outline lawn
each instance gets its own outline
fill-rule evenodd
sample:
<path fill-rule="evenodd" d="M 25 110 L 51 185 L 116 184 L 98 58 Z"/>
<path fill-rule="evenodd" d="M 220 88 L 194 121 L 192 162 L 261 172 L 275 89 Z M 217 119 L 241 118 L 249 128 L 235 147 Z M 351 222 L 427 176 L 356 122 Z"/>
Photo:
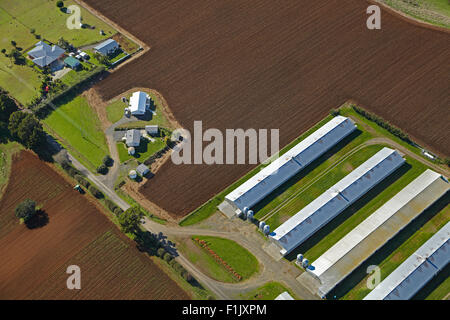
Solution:
<path fill-rule="evenodd" d="M 61 36 L 76 46 L 94 43 L 112 36 L 116 31 L 83 8 L 81 8 L 83 23 L 95 26 L 95 30 L 87 29 L 67 29 L 66 20 L 70 15 L 62 12 L 56 5 L 56 1 L 43 0 L 14 1 L 10 0 L 0 2 L 0 42 L 0 49 L 6 49 L 8 53 L 13 47 L 10 42 L 14 40 L 24 53 L 28 52 L 41 38 L 56 43 Z M 26 65 L 20 66 L 12 64 L 10 60 L 0 53 L 0 86 L 10 92 L 20 103 L 25 105 L 38 95 L 38 89 L 41 83 L 39 72 Z M 31 33 L 31 29 L 35 29 L 35 34 L 40 36 L 39 40 Z M 74 1 L 64 1 L 66 6 L 73 5 Z M 99 32 L 100 28 L 106 32 L 106 36 L 101 36 Z"/>
<path fill-rule="evenodd" d="M 128 155 L 128 150 L 125 144 L 121 142 L 117 143 L 117 146 L 119 154 L 120 162 L 123 163 L 131 159 L 137 159 L 141 161 L 139 162 L 143 162 L 151 156 L 162 149 L 166 146 L 165 142 L 160 138 L 154 138 L 156 142 L 151 142 L 146 139 L 141 139 L 140 146 L 135 148 L 136 153 L 133 155 Z"/>
<path fill-rule="evenodd" d="M 269 282 L 256 289 L 251 291 L 244 294 L 240 294 L 240 298 L 244 300 L 273 300 L 283 292 L 288 291 L 291 296 L 295 298 L 292 292 L 288 289 L 287 289 L 281 284 L 277 282 Z"/>
<path fill-rule="evenodd" d="M 58 107 L 48 117 L 43 120 L 46 128 L 51 134 L 55 134 L 60 141 L 75 157 L 93 172 L 102 162 L 103 157 L 109 153 L 105 137 L 96 113 L 89 105 L 86 98 L 79 96 Z"/>
<path fill-rule="evenodd" d="M 181 243 L 179 248 L 186 254 L 187 258 L 209 276 L 219 281 L 233 283 L 237 281 L 225 268 L 225 267 L 219 264 L 205 249 L 200 247 L 197 242 L 192 239 L 197 238 L 206 241 L 209 247 L 240 275 L 241 275 L 244 281 L 259 271 L 259 264 L 257 259 L 247 250 L 232 240 L 217 237 L 199 236 L 194 236 L 190 239 Z"/>
<path fill-rule="evenodd" d="M 15 142 L 8 142 L 0 145 L 0 199 L 2 194 L 2 189 L 6 184 L 8 180 L 10 168 L 11 168 L 12 155 L 22 149 L 24 148 L 19 144 Z"/>
<path fill-rule="evenodd" d="M 335 184 L 383 148 L 385 146 L 379 145 L 372 145 L 363 148 L 350 156 L 338 164 L 327 171 L 324 176 L 303 188 L 299 189 L 297 194 L 284 204 L 284 206 L 276 212 L 269 216 L 266 216 L 265 221 L 271 228 L 273 230 L 298 212 Z"/>
<path fill-rule="evenodd" d="M 428 168 L 425 165 L 405 155 L 407 163 L 378 185 L 367 194 L 359 200 L 356 204 L 351 206 L 339 215 L 338 218 L 331 222 L 306 242 L 296 249 L 293 255 L 302 252 L 309 261 L 314 261 L 347 234 L 362 222 L 369 216 L 421 174 Z"/>
<path fill-rule="evenodd" d="M 402 231 L 379 250 L 360 267 L 347 279 L 335 289 L 332 295 L 336 295 L 336 297 L 348 300 L 359 300 L 364 298 L 370 291 L 366 286 L 368 275 L 364 272 L 369 265 L 377 265 L 381 270 L 381 281 L 385 278 L 429 239 L 450 220 L 450 213 L 449 196 L 447 195 L 432 206 L 423 213 L 406 228 Z M 441 287 L 434 292 L 433 298 L 442 298 L 448 291 L 444 294 Z M 443 286 L 447 285 L 444 282 Z"/>
<path fill-rule="evenodd" d="M 448 0 L 434 0 L 412 1 L 409 3 L 405 1 L 395 0 L 383 0 L 382 2 L 386 3 L 393 8 L 401 11 L 413 17 L 426 22 L 440 26 L 450 28 L 450 4 Z"/>

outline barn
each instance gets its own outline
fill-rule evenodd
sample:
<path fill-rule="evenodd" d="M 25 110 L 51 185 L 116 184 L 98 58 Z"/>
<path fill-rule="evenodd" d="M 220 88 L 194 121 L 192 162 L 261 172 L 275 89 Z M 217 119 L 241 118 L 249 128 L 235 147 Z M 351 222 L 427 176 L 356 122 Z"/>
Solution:
<path fill-rule="evenodd" d="M 450 222 L 449 222 L 435 234 L 431 238 L 389 275 L 364 298 L 364 300 L 409 300 L 435 276 L 446 267 L 450 260 Z"/>
<path fill-rule="evenodd" d="M 321 284 L 318 293 L 322 298 L 380 248 L 402 230 L 425 210 L 447 193 L 449 189 L 449 182 L 440 174 L 428 169 L 373 213 L 328 250 L 313 263 L 313 268 L 306 270 L 319 279 Z"/>
<path fill-rule="evenodd" d="M 266 197 L 278 187 L 326 152 L 355 130 L 356 126 L 351 119 L 341 116 L 337 116 L 324 125 L 295 146 L 229 194 L 225 197 L 225 201 L 236 210 L 244 211 L 244 208 L 250 208 Z"/>
<path fill-rule="evenodd" d="M 280 254 L 286 255 L 306 240 L 317 231 L 343 211 L 398 168 L 405 162 L 401 155 L 395 150 L 385 147 L 338 182 L 280 226 L 269 236 L 280 248 Z"/>

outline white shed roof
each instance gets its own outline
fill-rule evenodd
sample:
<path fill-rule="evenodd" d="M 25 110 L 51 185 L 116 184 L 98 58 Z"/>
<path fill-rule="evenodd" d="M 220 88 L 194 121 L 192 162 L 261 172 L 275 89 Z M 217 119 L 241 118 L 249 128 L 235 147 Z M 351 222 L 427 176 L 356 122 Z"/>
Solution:
<path fill-rule="evenodd" d="M 413 254 L 408 258 L 365 297 L 364 300 L 406 300 L 411 298 L 450 262 L 450 222 L 449 222 L 435 234 Z"/>
<path fill-rule="evenodd" d="M 139 130 L 134 129 L 132 130 L 127 130 L 125 137 L 126 137 L 126 142 L 127 146 L 138 146 L 140 143 L 141 135 Z"/>
<path fill-rule="evenodd" d="M 138 92 L 134 92 L 131 97 L 130 100 L 129 110 L 134 114 L 145 114 L 147 107 L 148 96 L 145 92 L 139 91 Z"/>
<path fill-rule="evenodd" d="M 337 116 L 328 122 L 262 170 L 225 197 L 228 201 L 233 202 L 241 211 L 245 207 L 250 208 L 263 199 L 283 183 L 296 174 L 302 169 L 325 153 L 357 128 L 351 119 L 341 116 Z"/>
<path fill-rule="evenodd" d="M 403 164 L 406 161 L 401 157 L 397 151 L 389 148 L 384 148 L 369 159 L 301 210 L 287 221 L 277 228 L 271 236 L 283 249 L 281 253 L 286 254 L 294 249 L 327 223 L 371 189 Z"/>
<path fill-rule="evenodd" d="M 427 170 L 409 184 L 329 249 L 312 264 L 314 268 L 309 271 L 320 279 L 322 285 L 319 289 L 319 295 L 324 296 L 382 246 L 422 213 L 426 209 L 443 196 L 449 189 L 449 183 L 440 174 L 431 170 Z"/>

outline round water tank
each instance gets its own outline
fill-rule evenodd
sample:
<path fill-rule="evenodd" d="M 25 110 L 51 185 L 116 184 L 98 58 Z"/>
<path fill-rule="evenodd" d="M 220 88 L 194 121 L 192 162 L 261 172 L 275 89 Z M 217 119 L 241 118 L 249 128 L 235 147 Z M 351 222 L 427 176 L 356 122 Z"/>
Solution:
<path fill-rule="evenodd" d="M 302 265 L 304 268 L 308 267 L 309 263 L 308 259 L 304 259 Z"/>
<path fill-rule="evenodd" d="M 297 260 L 298 262 L 302 262 L 304 257 L 303 256 L 302 254 L 298 254 L 297 256 Z"/>
<path fill-rule="evenodd" d="M 251 210 L 250 209 L 247 213 L 247 219 L 252 220 L 254 216 L 254 212 Z"/>
<path fill-rule="evenodd" d="M 244 207 L 243 209 L 243 213 L 246 214 L 247 214 L 247 213 L 249 209 L 248 207 Z"/>
<path fill-rule="evenodd" d="M 269 225 L 265 225 L 263 231 L 264 229 L 264 234 L 266 234 L 266 235 L 270 233 L 270 226 Z"/>
<path fill-rule="evenodd" d="M 264 226 L 265 226 L 265 222 L 263 221 L 262 220 L 259 224 L 259 229 L 263 230 Z"/>
<path fill-rule="evenodd" d="M 131 170 L 129 173 L 129 177 L 132 179 L 135 179 L 137 176 L 137 174 L 135 170 Z"/>
<path fill-rule="evenodd" d="M 128 154 L 130 155 L 134 155 L 135 153 L 135 148 L 133 147 L 129 147 L 128 150 Z"/>

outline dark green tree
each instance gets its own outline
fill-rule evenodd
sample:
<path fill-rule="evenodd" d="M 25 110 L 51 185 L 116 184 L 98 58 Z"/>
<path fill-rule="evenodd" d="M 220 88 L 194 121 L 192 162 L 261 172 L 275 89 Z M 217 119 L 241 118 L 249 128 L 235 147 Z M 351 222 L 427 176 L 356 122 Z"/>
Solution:
<path fill-rule="evenodd" d="M 17 206 L 15 210 L 15 214 L 18 218 L 22 219 L 26 222 L 36 214 L 36 202 L 30 199 L 26 199 Z"/>
<path fill-rule="evenodd" d="M 18 110 L 16 103 L 9 96 L 5 94 L 0 94 L 0 122 L 7 122 L 12 113 Z"/>
<path fill-rule="evenodd" d="M 121 226 L 122 231 L 126 233 L 134 232 L 138 230 L 139 229 L 140 221 L 143 217 L 143 213 L 139 207 L 135 206 L 133 206 L 121 214 L 120 214 L 118 219 Z"/>
<path fill-rule="evenodd" d="M 60 8 L 64 7 L 64 2 L 60 0 L 56 2 L 56 6 Z"/>
<path fill-rule="evenodd" d="M 46 145 L 46 135 L 43 129 L 41 124 L 36 117 L 32 114 L 17 111 L 12 113 L 9 119 L 9 123 L 8 128 L 13 138 L 14 138 L 21 142 L 26 148 L 31 149 L 36 151 L 39 150 Z"/>

